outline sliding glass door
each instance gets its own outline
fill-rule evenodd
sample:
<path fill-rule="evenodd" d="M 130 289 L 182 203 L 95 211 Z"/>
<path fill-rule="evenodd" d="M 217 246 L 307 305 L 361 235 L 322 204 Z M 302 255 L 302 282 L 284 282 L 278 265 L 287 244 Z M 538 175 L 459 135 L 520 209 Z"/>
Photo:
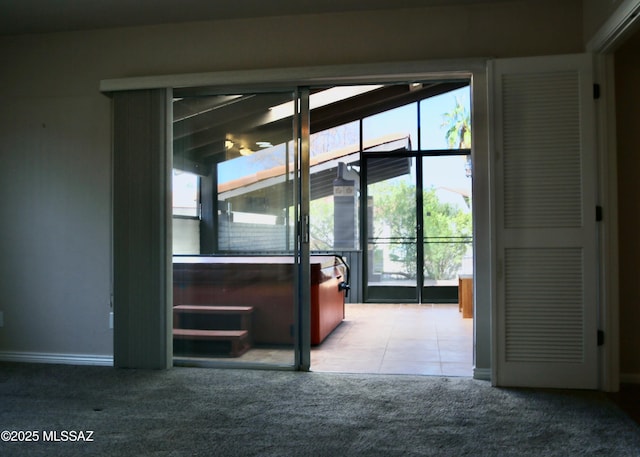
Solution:
<path fill-rule="evenodd" d="M 470 244 L 470 218 L 458 217 L 458 212 L 470 208 L 470 190 L 455 190 L 459 184 L 439 179 L 462 175 L 470 187 L 470 175 L 464 176 L 469 153 L 465 130 L 459 132 L 460 141 L 448 149 L 442 142 L 450 134 L 430 127 L 441 126 L 443 113 L 456 103 L 451 95 L 468 93 L 467 82 L 354 86 L 251 93 L 193 89 L 173 91 L 173 344 L 176 363 L 228 365 L 260 365 L 308 368 L 312 321 L 310 248 L 319 256 L 349 257 L 356 273 L 351 279 L 352 292 L 359 300 L 387 302 L 457 301 L 457 288 L 454 284 Z M 457 204 L 447 201 L 455 196 Z"/>
<path fill-rule="evenodd" d="M 173 330 L 174 362 L 178 364 L 259 365 L 294 367 L 299 364 L 300 289 L 303 285 L 300 228 L 301 191 L 300 128 L 298 92 L 290 92 L 199 95 L 174 93 L 173 110 L 173 167 L 174 171 L 173 262 Z"/>

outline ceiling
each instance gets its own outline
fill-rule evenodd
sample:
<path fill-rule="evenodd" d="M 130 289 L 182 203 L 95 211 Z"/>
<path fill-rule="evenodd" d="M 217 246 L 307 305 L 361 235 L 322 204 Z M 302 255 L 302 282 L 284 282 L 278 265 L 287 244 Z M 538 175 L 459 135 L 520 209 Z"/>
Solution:
<path fill-rule="evenodd" d="M 281 146 L 291 141 L 293 133 L 293 106 L 290 93 L 263 93 L 242 95 L 180 96 L 174 99 L 173 148 L 173 168 L 206 176 L 211 174 L 212 166 L 229 161 L 226 166 L 245 171 L 244 175 L 218 184 L 218 198 L 232 204 L 236 211 L 253 212 L 277 215 L 282 213 L 283 205 L 291 191 L 291 180 L 284 167 L 285 150 Z M 310 130 L 311 134 L 350 123 L 366 117 L 455 90 L 469 85 L 469 80 L 447 81 L 389 85 L 349 86 L 344 91 L 340 88 L 314 89 L 311 95 Z M 341 164 L 359 166 L 359 142 L 354 138 L 341 138 L 339 145 L 319 144 L 316 154 L 311 156 L 311 200 L 330 195 Z M 408 132 L 412 128 L 408 125 L 406 131 L 369 139 L 361 146 L 367 151 L 406 151 L 412 149 Z M 399 157 L 368 169 L 368 179 L 371 183 L 408 173 L 410 161 L 407 157 Z M 250 155 L 252 159 L 242 158 L 241 162 L 236 161 L 243 155 Z M 252 167 L 251 163 L 260 165 L 258 172 Z M 260 143 L 266 143 L 265 150 L 261 149 Z"/>
<path fill-rule="evenodd" d="M 225 0 L 0 0 L 0 35 L 43 33 L 209 20 L 223 20 L 244 18 L 340 12 L 488 3 L 518 0 Z M 231 132 L 236 132 L 236 143 L 256 144 L 256 140 L 266 140 L 274 144 L 285 141 L 281 134 L 290 134 L 290 118 L 273 121 L 268 115 L 270 108 L 285 101 L 280 93 L 262 97 L 244 96 L 240 98 L 221 96 L 204 98 L 200 97 L 181 98 L 175 101 L 174 145 L 175 159 L 184 164 L 184 170 L 195 171 L 208 163 L 224 160 L 230 153 L 224 146 Z M 336 102 L 313 111 L 311 130 L 315 132 L 454 89 L 468 82 L 453 81 L 429 84 L 416 91 L 405 85 L 388 86 L 350 99 Z M 327 182 L 331 183 L 335 176 L 337 164 L 325 171 Z M 399 165 L 406 167 L 404 158 Z"/>
<path fill-rule="evenodd" d="M 0 0 L 0 35 L 79 30 L 206 20 L 212 20 L 304 14 L 406 8 L 457 4 L 488 3 L 493 0 L 294 0 L 96 0 L 73 0 L 69 1 L 35 0 Z"/>
<path fill-rule="evenodd" d="M 266 143 L 273 145 L 285 143 L 291 139 L 293 105 L 285 107 L 285 115 L 277 115 L 276 107 L 291 100 L 291 92 L 286 93 L 235 95 L 220 95 L 205 97 L 178 97 L 174 100 L 173 149 L 175 159 L 184 165 L 184 171 L 208 170 L 207 163 L 228 160 L 241 154 L 239 149 L 248 148 L 255 150 L 257 144 Z M 468 80 L 423 83 L 418 85 L 412 84 L 398 84 L 383 86 L 369 86 L 373 89 L 348 95 L 344 98 L 338 98 L 311 110 L 310 134 L 322 131 L 420 100 L 442 94 L 468 85 Z M 322 96 L 323 90 L 316 89 L 317 94 Z"/>

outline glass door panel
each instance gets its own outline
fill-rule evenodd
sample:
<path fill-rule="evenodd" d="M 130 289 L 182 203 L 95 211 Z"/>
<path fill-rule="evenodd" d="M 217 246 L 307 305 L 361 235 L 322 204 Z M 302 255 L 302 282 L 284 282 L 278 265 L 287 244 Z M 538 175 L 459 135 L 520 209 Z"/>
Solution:
<path fill-rule="evenodd" d="M 299 166 L 296 130 L 296 95 L 292 92 L 280 93 L 240 94 L 174 98 L 174 174 L 197 176 L 198 192 L 192 192 L 200 201 L 186 212 L 184 203 L 174 210 L 174 308 L 174 359 L 176 364 L 229 365 L 261 365 L 294 366 L 299 276 L 299 243 L 296 236 L 299 202 Z"/>
<path fill-rule="evenodd" d="M 416 182 L 416 158 L 401 156 L 366 157 L 367 209 L 367 225 L 366 229 L 367 249 L 366 301 L 396 301 L 412 302 L 418 300 L 417 239 Z"/>
<path fill-rule="evenodd" d="M 451 155 L 449 156 L 422 157 L 423 189 L 423 280 L 422 302 L 457 302 L 459 276 L 472 274 L 473 258 L 472 242 L 471 183 L 470 169 L 468 165 L 469 155 Z"/>

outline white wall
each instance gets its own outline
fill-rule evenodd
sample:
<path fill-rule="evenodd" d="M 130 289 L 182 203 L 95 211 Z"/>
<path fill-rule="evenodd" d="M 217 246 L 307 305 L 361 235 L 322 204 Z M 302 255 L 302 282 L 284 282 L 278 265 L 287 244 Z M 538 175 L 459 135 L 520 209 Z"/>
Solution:
<path fill-rule="evenodd" d="M 102 355 L 112 354 L 112 334 L 108 327 L 110 287 L 111 155 L 109 99 L 97 92 L 100 79 L 192 72 L 473 57 L 505 57 L 579 52 L 583 51 L 581 1 L 525 0 L 516 2 L 434 8 L 223 21 L 24 36 L 0 37 L 0 54 L 4 60 L 0 72 L 0 185 L 2 191 L 0 253 L 0 311 L 4 312 L 5 325 L 0 330 L 0 351 Z"/>
<path fill-rule="evenodd" d="M 4 327 L 0 328 L 0 350 L 81 354 L 111 354 L 109 322 L 110 300 L 110 139 L 109 102 L 92 96 L 53 97 L 3 97 L 0 102 L 3 108 L 0 112 L 0 182 L 2 234 L 0 238 L 0 289 L 2 293 L 0 309 L 4 314 Z"/>

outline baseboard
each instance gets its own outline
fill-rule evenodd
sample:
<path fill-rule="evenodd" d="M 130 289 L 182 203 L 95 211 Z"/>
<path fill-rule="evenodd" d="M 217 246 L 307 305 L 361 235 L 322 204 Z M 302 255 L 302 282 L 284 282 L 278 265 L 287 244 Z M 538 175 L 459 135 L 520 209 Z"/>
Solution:
<path fill-rule="evenodd" d="M 620 376 L 620 383 L 635 384 L 640 384 L 640 373 L 621 373 Z"/>
<path fill-rule="evenodd" d="M 9 362 L 39 363 L 77 365 L 109 366 L 113 366 L 113 356 L 86 355 L 78 354 L 59 354 L 45 353 L 23 352 L 0 352 L 0 361 Z"/>
<path fill-rule="evenodd" d="M 489 368 L 474 368 L 473 373 L 473 378 L 479 380 L 487 381 L 491 381 L 491 369 Z"/>

